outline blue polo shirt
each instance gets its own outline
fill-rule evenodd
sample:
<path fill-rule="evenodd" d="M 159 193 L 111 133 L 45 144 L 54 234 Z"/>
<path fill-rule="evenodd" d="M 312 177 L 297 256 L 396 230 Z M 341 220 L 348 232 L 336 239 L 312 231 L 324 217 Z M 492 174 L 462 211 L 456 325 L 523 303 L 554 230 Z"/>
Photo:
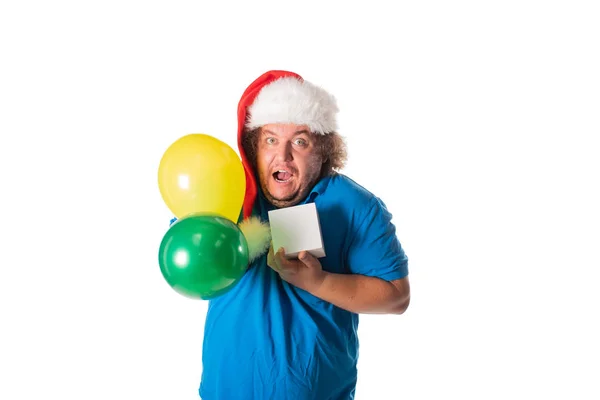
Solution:
<path fill-rule="evenodd" d="M 353 399 L 357 378 L 357 364 L 359 343 L 357 335 L 358 315 L 341 309 L 283 281 L 266 263 L 266 254 L 253 262 L 238 284 L 225 294 L 209 301 L 202 351 L 203 369 L 199 393 L 202 400 L 289 400 L 322 399 L 341 400 Z M 408 276 L 407 258 L 397 238 L 390 214 L 381 200 L 344 175 L 335 175 L 323 179 L 317 184 L 303 203 L 314 202 L 319 215 L 326 257 L 319 259 L 324 269 L 330 272 L 374 276 L 388 281 Z M 273 208 L 259 191 L 254 213 L 268 222 L 267 212 Z"/>

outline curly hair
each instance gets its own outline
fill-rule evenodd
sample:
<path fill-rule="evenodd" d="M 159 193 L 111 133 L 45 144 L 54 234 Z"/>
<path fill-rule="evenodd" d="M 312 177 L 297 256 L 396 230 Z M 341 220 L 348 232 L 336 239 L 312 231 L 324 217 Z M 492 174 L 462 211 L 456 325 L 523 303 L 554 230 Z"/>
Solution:
<path fill-rule="evenodd" d="M 323 177 L 336 174 L 345 167 L 347 160 L 347 147 L 344 138 L 336 132 L 332 132 L 324 135 L 315 134 L 316 142 L 316 146 L 321 155 L 325 160 L 322 166 L 320 177 Z M 258 143 L 258 139 L 260 132 L 260 127 L 252 130 L 245 130 L 243 133 L 242 145 L 245 153 L 253 168 L 256 172 L 256 160 Z"/>

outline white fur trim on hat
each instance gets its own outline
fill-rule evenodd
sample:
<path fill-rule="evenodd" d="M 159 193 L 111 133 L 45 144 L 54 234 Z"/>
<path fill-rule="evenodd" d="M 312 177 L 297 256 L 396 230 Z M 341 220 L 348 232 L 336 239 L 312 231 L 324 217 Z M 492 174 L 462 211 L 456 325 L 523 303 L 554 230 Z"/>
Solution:
<path fill-rule="evenodd" d="M 311 131 L 320 134 L 326 134 L 337 130 L 337 124 L 335 116 L 338 110 L 335 98 L 323 89 L 308 82 L 291 77 L 284 77 L 264 86 L 259 93 L 252 105 L 248 109 L 249 119 L 246 126 L 250 129 L 273 123 L 293 123 L 299 125 L 307 125 Z"/>

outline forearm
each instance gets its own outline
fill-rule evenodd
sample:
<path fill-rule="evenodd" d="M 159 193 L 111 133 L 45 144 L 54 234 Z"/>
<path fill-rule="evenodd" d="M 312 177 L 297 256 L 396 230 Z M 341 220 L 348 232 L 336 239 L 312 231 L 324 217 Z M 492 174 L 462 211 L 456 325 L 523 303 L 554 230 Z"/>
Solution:
<path fill-rule="evenodd" d="M 410 297 L 408 285 L 395 285 L 391 282 L 386 281 L 378 278 L 354 274 L 338 274 L 326 272 L 322 283 L 311 293 L 322 300 L 329 302 L 345 310 L 356 313 L 381 314 L 402 314 L 406 309 L 408 305 Z"/>

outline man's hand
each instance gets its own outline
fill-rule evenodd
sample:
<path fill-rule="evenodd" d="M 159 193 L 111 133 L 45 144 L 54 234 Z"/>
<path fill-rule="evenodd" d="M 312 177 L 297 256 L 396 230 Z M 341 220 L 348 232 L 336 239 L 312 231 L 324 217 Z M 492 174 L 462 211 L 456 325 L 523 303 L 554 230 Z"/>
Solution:
<path fill-rule="evenodd" d="M 326 273 L 322 268 L 321 262 L 307 251 L 303 251 L 298 254 L 298 259 L 286 259 L 284 249 L 280 248 L 275 254 L 271 244 L 267 258 L 267 265 L 276 271 L 282 279 L 291 284 L 311 293 L 316 292 L 320 287 L 325 279 Z"/>

